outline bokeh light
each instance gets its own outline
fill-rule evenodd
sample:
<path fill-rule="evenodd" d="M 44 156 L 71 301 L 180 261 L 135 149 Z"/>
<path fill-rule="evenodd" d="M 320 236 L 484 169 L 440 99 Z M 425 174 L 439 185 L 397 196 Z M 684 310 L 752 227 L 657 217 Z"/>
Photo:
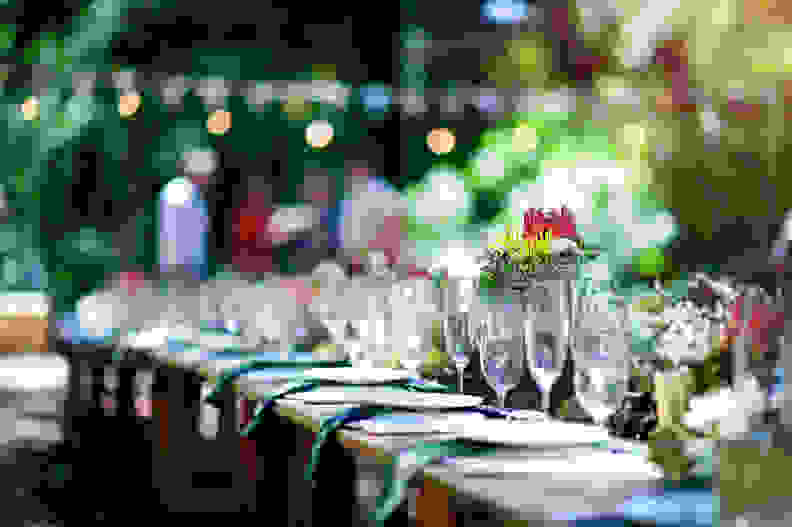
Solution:
<path fill-rule="evenodd" d="M 21 110 L 23 114 L 23 118 L 29 121 L 37 119 L 39 117 L 40 105 L 39 101 L 37 97 L 28 97 L 21 106 Z"/>
<path fill-rule="evenodd" d="M 515 151 L 522 152 L 530 152 L 535 150 L 538 142 L 536 129 L 534 127 L 527 125 L 521 125 L 514 129 L 512 144 Z"/>
<path fill-rule="evenodd" d="M 522 0 L 489 0 L 483 5 L 482 10 L 485 17 L 497 23 L 514 23 L 525 19 L 531 14 L 531 10 L 526 2 Z"/>
<path fill-rule="evenodd" d="M 223 135 L 231 128 L 231 113 L 223 110 L 219 110 L 211 113 L 207 121 L 207 128 L 210 133 L 214 135 Z"/>
<path fill-rule="evenodd" d="M 119 113 L 122 117 L 127 118 L 132 116 L 137 112 L 141 104 L 142 100 L 139 94 L 135 92 L 130 92 L 120 96 L 119 105 Z"/>
<path fill-rule="evenodd" d="M 483 148 L 475 154 L 472 164 L 471 171 L 473 182 L 476 187 L 490 188 L 495 186 L 506 177 L 506 164 L 505 159 L 507 156 L 502 148 L 490 148 Z"/>
<path fill-rule="evenodd" d="M 306 128 L 305 137 L 307 142 L 312 148 L 319 149 L 327 147 L 333 139 L 334 131 L 332 125 L 326 121 L 314 121 Z"/>
<path fill-rule="evenodd" d="M 301 120 L 310 118 L 311 108 L 310 102 L 303 97 L 295 95 L 290 95 L 283 104 L 283 110 L 286 114 L 287 118 L 291 120 Z"/>
<path fill-rule="evenodd" d="M 472 197 L 466 188 L 463 180 L 453 167 L 437 167 L 430 170 L 427 174 L 425 182 L 408 192 L 409 202 L 411 215 L 420 221 L 425 221 L 429 223 L 447 223 L 455 219 L 457 224 L 467 220 L 472 208 Z"/>
<path fill-rule="evenodd" d="M 447 129 L 444 128 L 440 129 L 434 129 L 427 134 L 427 144 L 429 148 L 434 154 L 439 155 L 448 154 L 454 149 L 456 141 L 453 133 Z"/>
<path fill-rule="evenodd" d="M 185 170 L 190 176 L 193 181 L 200 184 L 206 183 L 217 168 L 217 155 L 212 149 L 200 149 L 196 148 L 185 151 L 182 155 L 182 161 L 184 164 Z"/>
<path fill-rule="evenodd" d="M 368 111 L 382 111 L 386 110 L 391 101 L 391 97 L 388 91 L 388 88 L 384 86 L 370 86 L 362 89 L 361 92 L 362 101 Z"/>

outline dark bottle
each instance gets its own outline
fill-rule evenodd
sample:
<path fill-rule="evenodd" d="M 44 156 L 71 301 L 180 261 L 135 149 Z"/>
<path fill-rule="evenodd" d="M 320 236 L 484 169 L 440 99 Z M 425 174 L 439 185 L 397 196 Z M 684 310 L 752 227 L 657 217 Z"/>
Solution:
<path fill-rule="evenodd" d="M 620 407 L 608 420 L 607 426 L 611 433 L 622 438 L 638 440 L 647 440 L 650 433 L 657 425 L 656 408 L 653 390 L 653 373 L 656 368 L 647 363 L 633 365 L 629 379 L 627 391 Z"/>
<path fill-rule="evenodd" d="M 574 376 L 575 370 L 574 361 L 570 347 L 566 346 L 566 354 L 560 376 L 557 378 L 550 391 L 550 415 L 554 417 L 559 417 L 559 413 L 565 402 L 571 400 L 575 395 L 575 381 Z"/>
<path fill-rule="evenodd" d="M 541 390 L 531 373 L 530 365 L 526 362 L 523 375 L 515 388 L 507 395 L 506 402 L 507 407 L 519 409 L 543 410 L 542 403 Z"/>
<path fill-rule="evenodd" d="M 497 404 L 497 396 L 486 381 L 481 368 L 481 364 L 480 351 L 477 349 L 470 354 L 470 361 L 465 370 L 464 377 L 464 393 L 466 394 L 484 397 L 487 404 Z"/>

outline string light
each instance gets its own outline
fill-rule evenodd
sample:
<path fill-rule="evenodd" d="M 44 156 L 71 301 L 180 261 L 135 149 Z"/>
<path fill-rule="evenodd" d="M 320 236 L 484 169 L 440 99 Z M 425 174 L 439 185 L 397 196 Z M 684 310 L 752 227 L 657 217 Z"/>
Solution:
<path fill-rule="evenodd" d="M 317 149 L 324 148 L 332 141 L 334 131 L 332 125 L 326 121 L 313 121 L 306 129 L 306 133 L 305 135 L 307 143 L 312 147 Z"/>
<path fill-rule="evenodd" d="M 429 132 L 427 136 L 427 144 L 429 148 L 434 154 L 439 155 L 448 154 L 454 149 L 455 143 L 455 135 L 449 130 L 444 128 L 442 129 L 436 129 Z"/>
<path fill-rule="evenodd" d="M 194 182 L 202 184 L 208 183 L 217 166 L 217 158 L 216 153 L 210 149 L 195 148 L 182 153 L 182 160 L 185 170 Z"/>
<path fill-rule="evenodd" d="M 289 95 L 283 103 L 283 110 L 287 115 L 290 120 L 308 119 L 311 108 L 308 100 L 301 96 L 297 95 Z"/>
<path fill-rule="evenodd" d="M 231 128 L 231 113 L 223 110 L 219 110 L 212 113 L 207 120 L 207 130 L 214 135 L 223 135 Z"/>
<path fill-rule="evenodd" d="M 39 101 L 37 97 L 28 97 L 25 101 L 21 106 L 21 110 L 23 114 L 24 119 L 29 121 L 37 119 L 39 116 Z"/>
<path fill-rule="evenodd" d="M 139 94 L 135 92 L 130 92 L 120 96 L 119 107 L 119 112 L 122 118 L 126 118 L 130 117 L 136 113 L 141 104 L 141 98 Z"/>

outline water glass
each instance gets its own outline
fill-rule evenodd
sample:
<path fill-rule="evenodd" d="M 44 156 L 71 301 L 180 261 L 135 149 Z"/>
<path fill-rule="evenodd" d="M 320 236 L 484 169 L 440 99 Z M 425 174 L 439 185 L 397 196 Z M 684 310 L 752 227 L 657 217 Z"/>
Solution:
<path fill-rule="evenodd" d="M 497 394 L 499 407 L 504 409 L 506 396 L 510 390 L 517 386 L 524 372 L 524 362 L 525 352 L 522 328 L 505 323 L 505 318 L 496 313 L 491 312 L 487 321 L 481 322 L 483 326 L 479 335 L 481 366 L 486 381 Z"/>

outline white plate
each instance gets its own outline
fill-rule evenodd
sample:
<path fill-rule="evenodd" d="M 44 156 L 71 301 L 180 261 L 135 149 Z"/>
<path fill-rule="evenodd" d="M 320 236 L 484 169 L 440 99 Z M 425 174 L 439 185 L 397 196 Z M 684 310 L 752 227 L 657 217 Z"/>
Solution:
<path fill-rule="evenodd" d="M 460 427 L 472 421 L 482 421 L 486 419 L 484 415 L 477 413 L 441 413 L 395 412 L 388 415 L 380 416 L 349 424 L 350 428 L 361 429 L 370 434 L 380 435 L 397 434 L 420 434 L 443 433 L 454 433 Z"/>
<path fill-rule="evenodd" d="M 608 432 L 605 428 L 574 423 L 566 423 L 554 421 L 525 423 L 525 422 L 509 422 L 497 420 L 490 420 L 478 426 L 467 426 L 460 430 L 461 437 L 472 440 L 503 445 L 547 448 L 562 447 L 591 444 L 609 440 Z"/>
<path fill-rule="evenodd" d="M 466 475 L 546 474 L 564 480 L 576 479 L 590 481 L 593 476 L 603 480 L 603 484 L 606 480 L 641 479 L 653 480 L 663 478 L 662 470 L 642 457 L 631 454 L 602 451 L 577 454 L 555 456 L 551 455 L 527 456 L 523 459 L 513 459 L 505 460 L 497 459 L 497 454 L 490 459 L 486 456 L 477 458 L 458 458 L 450 460 L 448 464 L 454 465 Z"/>
<path fill-rule="evenodd" d="M 477 406 L 482 403 L 483 397 L 458 394 L 428 393 L 387 390 L 380 387 L 323 387 L 313 391 L 290 394 L 285 398 L 316 404 L 368 404 L 398 408 L 421 409 L 446 409 L 469 408 Z"/>
<path fill-rule="evenodd" d="M 306 377 L 322 380 L 353 384 L 380 384 L 398 381 L 409 380 L 409 372 L 405 371 L 386 368 L 336 367 L 338 368 L 313 368 L 305 372 Z"/>

